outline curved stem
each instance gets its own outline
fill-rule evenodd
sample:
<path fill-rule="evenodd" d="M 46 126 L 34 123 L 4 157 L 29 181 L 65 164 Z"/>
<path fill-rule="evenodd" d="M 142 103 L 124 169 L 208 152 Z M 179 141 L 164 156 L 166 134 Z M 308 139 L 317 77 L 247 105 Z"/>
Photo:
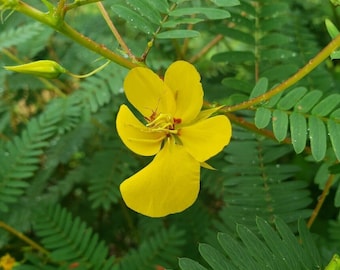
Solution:
<path fill-rule="evenodd" d="M 37 250 L 46 255 L 47 255 L 50 253 L 42 247 L 26 236 L 12 227 L 8 225 L 5 222 L 1 221 L 0 222 L 0 228 L 2 228 L 14 235 L 28 244 L 33 248 Z"/>
<path fill-rule="evenodd" d="M 199 52 L 189 59 L 189 62 L 192 63 L 196 62 L 199 59 L 211 49 L 221 40 L 222 40 L 224 36 L 220 34 L 219 34 L 213 38 L 209 43 L 202 48 Z"/>
<path fill-rule="evenodd" d="M 312 213 L 312 214 L 307 223 L 307 227 L 310 228 L 314 222 L 326 198 L 333 183 L 335 175 L 331 174 L 328 178 L 324 188 L 320 196 L 319 197 L 317 204 Z"/>
<path fill-rule="evenodd" d="M 65 12 L 66 12 L 72 9 L 85 5 L 92 3 L 95 3 L 100 1 L 102 0 L 86 0 L 82 1 L 74 1 L 73 3 L 65 5 L 64 10 L 65 8 Z"/>
<path fill-rule="evenodd" d="M 53 28 L 59 32 L 67 36 L 81 45 L 101 55 L 107 59 L 129 69 L 140 65 L 138 63 L 134 63 L 123 57 L 113 52 L 103 45 L 98 43 L 83 35 L 70 26 L 66 23 L 56 14 L 44 13 L 23 2 L 24 1 L 19 1 L 19 3 L 15 6 L 15 10 L 28 16 L 36 20 Z"/>
<path fill-rule="evenodd" d="M 131 52 L 131 51 L 123 39 L 114 25 L 107 12 L 102 2 L 97 2 L 97 5 L 103 17 L 110 29 L 117 41 L 124 51 L 129 57 L 131 59 L 135 62 L 136 58 Z"/>
<path fill-rule="evenodd" d="M 156 38 L 157 34 L 161 31 L 162 27 L 162 24 L 168 20 L 170 12 L 176 8 L 177 7 L 177 3 L 173 3 L 169 10 L 169 11 L 163 18 L 159 26 L 153 35 L 152 39 L 147 43 L 147 46 L 145 50 L 141 56 L 140 59 L 141 62 L 145 62 L 146 58 L 150 51 Z"/>
<path fill-rule="evenodd" d="M 322 50 L 303 67 L 292 76 L 282 83 L 276 87 L 269 91 L 259 96 L 244 102 L 231 106 L 226 106 L 220 110 L 226 112 L 231 112 L 249 108 L 257 104 L 268 100 L 277 94 L 285 90 L 299 81 L 303 78 L 313 70 L 321 63 L 331 55 L 331 53 L 335 51 L 340 45 L 340 35 L 339 35 L 334 39 Z"/>

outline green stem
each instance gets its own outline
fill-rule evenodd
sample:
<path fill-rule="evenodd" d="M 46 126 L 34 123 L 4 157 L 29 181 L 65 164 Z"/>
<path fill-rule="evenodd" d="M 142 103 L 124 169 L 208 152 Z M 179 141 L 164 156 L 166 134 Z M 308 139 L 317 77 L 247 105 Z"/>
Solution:
<path fill-rule="evenodd" d="M 321 208 L 322 207 L 327 196 L 328 195 L 333 183 L 334 179 L 335 179 L 335 175 L 331 174 L 333 175 L 329 175 L 329 176 L 326 183 L 321 195 L 319 196 L 317 204 L 312 213 L 307 223 L 307 227 L 310 229 L 315 220 L 319 213 Z"/>
<path fill-rule="evenodd" d="M 65 7 L 65 11 L 68 11 L 75 8 L 85 5 L 92 3 L 95 3 L 100 1 L 102 0 L 86 0 L 82 1 L 74 1 L 73 3 L 69 4 L 68 3 Z"/>
<path fill-rule="evenodd" d="M 47 255 L 50 253 L 45 249 L 23 234 L 12 227 L 6 224 L 5 222 L 1 221 L 0 222 L 0 228 L 2 228 L 14 235 L 28 244 L 34 249 L 35 249 L 44 254 Z"/>
<path fill-rule="evenodd" d="M 173 3 L 169 10 L 169 11 L 163 18 L 159 26 L 153 35 L 152 39 L 147 43 L 147 46 L 145 50 L 140 58 L 141 61 L 144 62 L 145 62 L 146 58 L 150 51 L 156 38 L 157 34 L 161 31 L 163 23 L 167 21 L 169 19 L 169 15 L 171 11 L 172 11 L 177 7 L 177 3 Z"/>
<path fill-rule="evenodd" d="M 98 2 L 97 5 L 103 17 L 110 29 L 112 33 L 115 37 L 119 44 L 127 55 L 128 55 L 130 59 L 135 60 L 136 58 L 132 53 L 131 51 L 123 39 L 114 25 L 107 12 L 102 2 Z"/>
<path fill-rule="evenodd" d="M 279 93 L 285 90 L 299 81 L 303 78 L 313 70 L 326 59 L 328 58 L 330 54 L 336 50 L 340 45 L 340 35 L 339 35 L 334 39 L 322 50 L 303 67 L 292 76 L 282 83 L 276 87 L 269 91 L 259 96 L 244 102 L 231 106 L 226 106 L 220 110 L 226 112 L 231 112 L 249 108 L 257 104 L 268 100 Z"/>
<path fill-rule="evenodd" d="M 66 23 L 56 14 L 44 13 L 40 11 L 21 1 L 16 5 L 15 10 L 28 16 L 36 20 L 53 28 L 59 32 L 70 38 L 78 43 L 83 46 L 118 64 L 129 69 L 140 65 L 138 63 L 134 63 L 115 53 L 110 50 L 103 45 L 95 42 L 94 41 L 78 32 L 73 28 Z"/>

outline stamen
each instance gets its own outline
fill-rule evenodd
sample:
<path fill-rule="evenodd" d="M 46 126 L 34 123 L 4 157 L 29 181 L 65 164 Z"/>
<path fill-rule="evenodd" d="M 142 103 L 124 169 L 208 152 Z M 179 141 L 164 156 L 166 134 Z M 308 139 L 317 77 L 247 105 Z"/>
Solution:
<path fill-rule="evenodd" d="M 162 113 L 158 115 L 153 121 L 150 122 L 145 126 L 150 127 L 158 127 L 160 126 L 164 128 L 171 126 L 173 123 L 173 118 L 168 114 L 162 114 Z"/>

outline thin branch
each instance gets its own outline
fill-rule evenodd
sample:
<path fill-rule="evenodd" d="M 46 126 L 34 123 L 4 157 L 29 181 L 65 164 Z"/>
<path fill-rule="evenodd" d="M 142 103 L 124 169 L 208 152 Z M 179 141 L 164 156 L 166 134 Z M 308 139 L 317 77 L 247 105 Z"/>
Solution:
<path fill-rule="evenodd" d="M 322 50 L 303 67 L 292 76 L 282 83 L 276 87 L 266 93 L 247 101 L 231 106 L 226 106 L 220 110 L 226 112 L 231 112 L 249 108 L 257 104 L 268 100 L 277 94 L 285 90 L 299 81 L 303 78 L 313 70 L 326 59 L 328 58 L 330 54 L 336 50 L 340 45 L 340 35 L 339 35 L 334 39 Z"/>
<path fill-rule="evenodd" d="M 83 1 L 74 1 L 73 3 L 65 5 L 64 9 L 65 11 L 65 13 L 70 10 L 81 6 L 89 4 L 94 3 L 101 1 L 102 0 L 85 0 Z"/>
<path fill-rule="evenodd" d="M 131 51 L 119 33 L 117 29 L 110 18 L 108 13 L 105 8 L 102 2 L 97 2 L 97 5 L 103 17 L 119 44 L 122 48 L 123 50 L 129 57 L 131 59 L 135 62 L 136 58 L 131 52 Z"/>
<path fill-rule="evenodd" d="M 36 20 L 53 28 L 59 32 L 70 38 L 76 42 L 92 51 L 97 53 L 109 60 L 129 69 L 140 65 L 139 63 L 135 63 L 127 59 L 120 55 L 113 52 L 103 45 L 98 43 L 83 35 L 70 26 L 60 18 L 56 18 L 53 14 L 45 13 L 27 4 L 22 1 L 19 1 L 14 8 L 15 10 L 28 16 Z"/>
<path fill-rule="evenodd" d="M 165 15 L 161 22 L 159 27 L 157 29 L 153 35 L 152 39 L 147 43 L 147 46 L 140 58 L 139 60 L 144 63 L 146 59 L 146 58 L 150 51 L 153 45 L 157 35 L 161 30 L 162 28 L 162 24 L 167 21 L 169 17 L 169 13 L 176 8 L 177 4 L 178 3 L 173 3 L 169 10 L 168 14 Z"/>
<path fill-rule="evenodd" d="M 307 223 L 307 227 L 310 228 L 314 222 L 326 198 L 333 183 L 335 176 L 336 175 L 331 174 L 328 178 L 324 188 L 320 196 L 319 196 L 317 204 L 312 213 L 312 214 Z"/>
<path fill-rule="evenodd" d="M 14 235 L 28 244 L 34 249 L 35 249 L 44 254 L 47 255 L 50 253 L 42 247 L 26 236 L 12 227 L 8 225 L 2 221 L 0 221 L 0 228 L 2 228 Z"/>
<path fill-rule="evenodd" d="M 190 64 L 195 62 L 205 54 L 216 45 L 219 41 L 223 39 L 223 35 L 219 34 L 205 46 L 195 55 L 189 59 Z"/>
<path fill-rule="evenodd" d="M 235 123 L 235 124 L 253 132 L 273 140 L 277 141 L 277 140 L 273 132 L 269 130 L 265 129 L 260 129 L 256 127 L 253 123 L 249 122 L 245 119 L 243 117 L 239 117 L 231 113 L 224 113 L 224 115 L 226 115 L 231 122 Z M 291 144 L 292 142 L 290 138 L 285 138 L 285 139 L 280 142 L 286 144 Z"/>

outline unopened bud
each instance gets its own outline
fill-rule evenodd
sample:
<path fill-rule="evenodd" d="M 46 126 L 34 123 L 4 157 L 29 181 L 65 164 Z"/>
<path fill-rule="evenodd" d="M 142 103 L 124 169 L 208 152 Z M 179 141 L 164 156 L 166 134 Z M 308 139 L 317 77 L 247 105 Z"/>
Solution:
<path fill-rule="evenodd" d="M 29 63 L 15 66 L 4 66 L 5 69 L 16 72 L 21 73 L 29 74 L 38 76 L 50 79 L 56 78 L 62 74 L 67 72 L 67 70 L 54 61 L 48 60 L 41 60 Z"/>

